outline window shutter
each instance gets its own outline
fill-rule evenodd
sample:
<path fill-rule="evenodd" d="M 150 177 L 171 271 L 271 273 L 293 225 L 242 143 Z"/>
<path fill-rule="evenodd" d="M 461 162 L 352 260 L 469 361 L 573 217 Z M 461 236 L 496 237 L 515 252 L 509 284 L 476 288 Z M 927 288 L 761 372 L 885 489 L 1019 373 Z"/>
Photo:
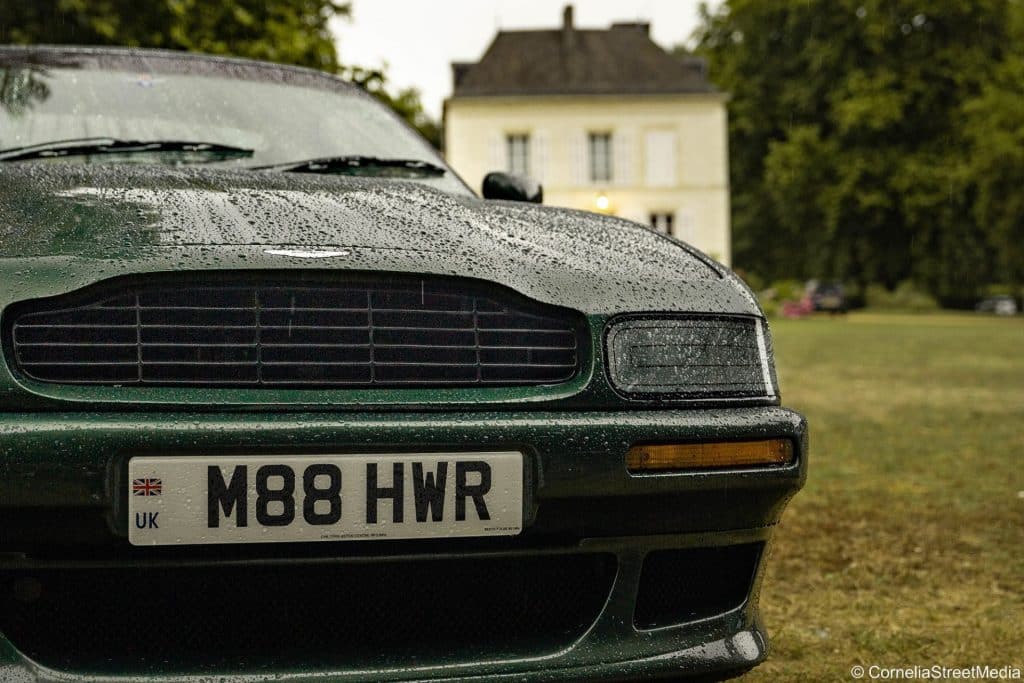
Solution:
<path fill-rule="evenodd" d="M 490 137 L 489 152 L 489 163 L 488 172 L 495 171 L 504 171 L 508 169 L 508 162 L 506 148 L 506 140 L 504 135 L 496 132 Z"/>
<path fill-rule="evenodd" d="M 646 134 L 645 141 L 645 184 L 650 187 L 671 187 L 677 185 L 677 137 L 674 131 L 651 131 Z"/>
<path fill-rule="evenodd" d="M 571 152 L 572 184 L 575 186 L 586 186 L 590 184 L 589 180 L 588 139 L 586 132 L 580 131 L 571 138 Z"/>
<path fill-rule="evenodd" d="M 539 182 L 544 183 L 548 166 L 548 145 L 547 132 L 544 130 L 535 130 L 530 138 L 531 148 L 530 152 L 531 172 L 532 177 Z"/>
<path fill-rule="evenodd" d="M 632 133 L 624 131 L 618 131 L 613 134 L 613 147 L 612 170 L 614 184 L 621 186 L 634 184 L 634 156 L 633 152 L 634 146 Z"/>

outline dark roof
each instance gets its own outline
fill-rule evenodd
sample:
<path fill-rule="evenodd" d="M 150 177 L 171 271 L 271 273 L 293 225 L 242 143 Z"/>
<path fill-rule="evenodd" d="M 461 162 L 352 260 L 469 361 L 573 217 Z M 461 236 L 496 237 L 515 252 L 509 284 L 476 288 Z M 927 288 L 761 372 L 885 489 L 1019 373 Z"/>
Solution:
<path fill-rule="evenodd" d="M 606 30 L 580 30 L 572 26 L 572 9 L 567 7 L 565 22 L 560 30 L 500 31 L 478 63 L 453 63 L 454 96 L 593 94 L 704 93 L 717 91 L 707 80 L 705 62 L 699 58 L 677 56 L 667 52 L 650 39 L 648 32 L 649 26 L 643 23 L 617 24 Z"/>

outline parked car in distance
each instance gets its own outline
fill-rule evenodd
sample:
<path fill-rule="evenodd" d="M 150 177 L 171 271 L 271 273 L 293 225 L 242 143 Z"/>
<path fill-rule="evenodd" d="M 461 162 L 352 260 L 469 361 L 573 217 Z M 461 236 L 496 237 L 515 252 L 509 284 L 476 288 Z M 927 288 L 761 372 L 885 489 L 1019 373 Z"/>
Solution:
<path fill-rule="evenodd" d="M 983 300 L 976 305 L 977 312 L 992 313 L 1003 316 L 1011 316 L 1016 315 L 1018 311 L 1017 300 L 1010 296 L 992 296 Z"/>
<path fill-rule="evenodd" d="M 491 177 L 494 199 L 480 199 L 415 132 L 373 98 L 334 77 L 307 69 L 173 52 L 52 47 L 0 47 L 0 679 L 17 681 L 402 680 L 431 678 L 586 679 L 733 673 L 759 664 L 768 649 L 757 601 L 773 527 L 807 475 L 806 424 L 800 415 L 781 407 L 768 325 L 755 298 L 731 271 L 687 246 L 624 219 L 540 206 L 541 188 L 521 179 Z"/>
<path fill-rule="evenodd" d="M 814 311 L 836 313 L 846 313 L 848 309 L 848 302 L 842 282 L 821 282 L 812 281 L 807 288 L 813 305 Z"/>

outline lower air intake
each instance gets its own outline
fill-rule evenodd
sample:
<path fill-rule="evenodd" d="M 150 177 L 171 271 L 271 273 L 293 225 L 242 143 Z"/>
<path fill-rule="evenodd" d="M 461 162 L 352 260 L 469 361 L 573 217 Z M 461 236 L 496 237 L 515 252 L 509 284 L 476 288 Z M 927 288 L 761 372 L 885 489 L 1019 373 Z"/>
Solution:
<path fill-rule="evenodd" d="M 759 543 L 722 547 L 653 551 L 644 560 L 634 617 L 635 626 L 640 629 L 650 629 L 681 624 L 717 616 L 742 606 L 752 587 L 763 546 Z"/>
<path fill-rule="evenodd" d="M 0 573 L 0 630 L 16 648 L 35 661 L 58 670 L 118 674 L 189 673 L 234 670 L 265 673 L 290 670 L 421 665 L 471 657 L 510 657 L 556 651 L 571 644 L 596 620 L 611 589 L 617 563 L 613 555 L 585 554 L 565 556 L 371 562 L 330 562 L 210 567 L 20 570 Z"/>

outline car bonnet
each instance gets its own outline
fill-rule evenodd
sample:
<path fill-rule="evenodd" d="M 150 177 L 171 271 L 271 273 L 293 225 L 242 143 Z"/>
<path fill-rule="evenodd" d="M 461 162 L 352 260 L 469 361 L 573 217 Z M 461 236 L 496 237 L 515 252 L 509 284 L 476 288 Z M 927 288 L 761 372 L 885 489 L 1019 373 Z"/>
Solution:
<path fill-rule="evenodd" d="M 0 166 L 0 307 L 19 300 L 61 294 L 117 275 L 188 270 L 274 269 L 320 269 L 432 274 L 476 278 L 505 285 L 531 298 L 593 314 L 651 311 L 706 312 L 761 315 L 752 293 L 730 271 L 691 248 L 632 222 L 612 217 L 522 203 L 487 201 L 440 192 L 422 183 L 333 176 L 139 165 L 97 165 L 45 163 Z"/>

